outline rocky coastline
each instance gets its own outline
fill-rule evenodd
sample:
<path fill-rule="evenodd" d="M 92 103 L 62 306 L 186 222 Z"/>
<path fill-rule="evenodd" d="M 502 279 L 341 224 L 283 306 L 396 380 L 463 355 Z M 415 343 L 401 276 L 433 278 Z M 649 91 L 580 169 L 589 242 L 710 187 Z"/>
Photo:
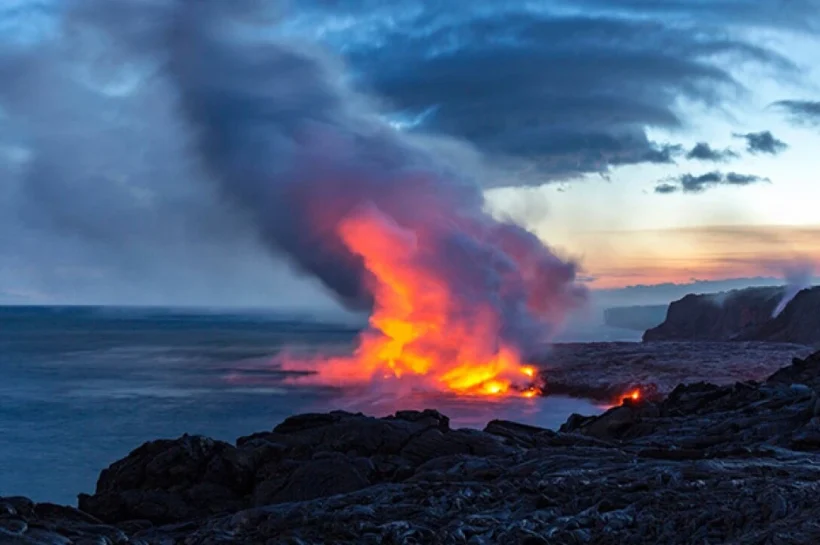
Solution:
<path fill-rule="evenodd" d="M 547 430 L 504 421 L 491 421 L 483 431 L 451 428 L 447 417 L 433 410 L 399 412 L 385 419 L 341 412 L 293 416 L 269 431 L 239 438 L 234 445 L 197 436 L 148 442 L 102 472 L 94 495 L 80 495 L 78 508 L 34 503 L 24 498 L 0 498 L 0 543 L 37 545 L 262 544 L 570 544 L 819 543 L 820 535 L 820 352 L 795 360 L 763 381 L 716 385 L 703 382 L 679 386 L 658 400 L 624 401 L 598 417 L 571 416 L 559 430 Z"/>
<path fill-rule="evenodd" d="M 666 318 L 661 324 L 646 330 L 642 338 L 644 342 L 671 341 L 717 341 L 795 343 L 807 345 L 820 345 L 820 286 L 800 290 L 792 298 L 788 287 L 774 287 L 755 287 L 711 294 L 690 294 L 670 304 Z"/>

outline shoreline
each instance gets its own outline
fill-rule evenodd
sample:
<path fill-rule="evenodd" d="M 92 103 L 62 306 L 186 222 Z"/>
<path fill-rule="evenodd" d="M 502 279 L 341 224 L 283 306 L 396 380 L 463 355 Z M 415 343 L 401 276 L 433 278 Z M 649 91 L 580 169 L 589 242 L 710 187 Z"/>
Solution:
<path fill-rule="evenodd" d="M 450 428 L 448 419 L 436 411 L 405 411 L 380 419 L 342 412 L 291 416 L 271 431 L 240 438 L 234 445 L 197 436 L 148 442 L 102 472 L 95 495 L 80 497 L 81 509 L 0 498 L 0 542 L 31 543 L 105 543 L 133 544 L 288 543 L 646 543 L 761 542 L 810 543 L 820 540 L 816 497 L 820 489 L 820 352 L 803 359 L 797 358 L 762 382 L 745 381 L 723 386 L 703 383 L 680 385 L 660 400 L 623 403 L 599 416 L 572 415 L 558 431 L 503 421 L 491 421 L 483 431 Z"/>

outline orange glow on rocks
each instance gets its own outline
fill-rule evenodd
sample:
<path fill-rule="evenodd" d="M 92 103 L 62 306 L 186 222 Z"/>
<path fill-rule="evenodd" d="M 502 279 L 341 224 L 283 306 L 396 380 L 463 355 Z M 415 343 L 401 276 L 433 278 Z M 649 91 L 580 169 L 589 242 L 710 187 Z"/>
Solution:
<path fill-rule="evenodd" d="M 644 396 L 640 388 L 635 388 L 620 396 L 619 400 L 612 405 L 625 404 L 632 403 L 632 404 L 640 402 Z"/>
<path fill-rule="evenodd" d="M 498 312 L 491 306 L 462 293 L 454 292 L 453 283 L 442 277 L 439 255 L 441 251 L 434 237 L 428 237 L 424 229 L 405 230 L 374 209 L 367 208 L 347 217 L 338 226 L 339 236 L 351 253 L 360 256 L 368 273 L 366 281 L 375 301 L 368 327 L 360 336 L 352 356 L 305 361 L 289 359 L 282 365 L 285 370 L 312 371 L 316 373 L 293 380 L 341 386 L 377 381 L 402 381 L 425 389 L 449 392 L 461 395 L 494 396 L 514 395 L 533 397 L 541 392 L 532 384 L 538 375 L 534 367 L 524 365 L 516 348 L 502 341 L 502 324 Z"/>

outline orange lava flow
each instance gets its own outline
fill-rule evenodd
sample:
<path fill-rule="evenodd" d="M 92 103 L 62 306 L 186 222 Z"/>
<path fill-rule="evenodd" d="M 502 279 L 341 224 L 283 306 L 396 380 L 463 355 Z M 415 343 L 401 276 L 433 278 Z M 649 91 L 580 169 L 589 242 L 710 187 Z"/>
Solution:
<path fill-rule="evenodd" d="M 497 396 L 510 395 L 533 397 L 541 392 L 532 385 L 537 375 L 535 368 L 523 365 L 516 349 L 500 341 L 501 319 L 491 305 L 479 303 L 468 295 L 454 293 L 453 282 L 446 281 L 436 257 L 437 248 L 427 248 L 424 230 L 409 231 L 401 228 L 375 210 L 367 210 L 347 217 L 338 227 L 341 239 L 351 252 L 361 257 L 368 272 L 369 288 L 374 297 L 374 306 L 367 329 L 360 335 L 353 356 L 308 361 L 286 360 L 284 370 L 309 370 L 317 373 L 297 380 L 335 385 L 397 380 L 429 389 L 463 395 Z"/>

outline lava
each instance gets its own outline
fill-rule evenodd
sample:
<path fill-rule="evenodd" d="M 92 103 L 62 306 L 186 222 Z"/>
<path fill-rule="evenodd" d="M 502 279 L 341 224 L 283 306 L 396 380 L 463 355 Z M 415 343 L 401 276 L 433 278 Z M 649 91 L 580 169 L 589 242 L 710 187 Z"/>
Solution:
<path fill-rule="evenodd" d="M 186 122 L 200 162 L 270 254 L 290 265 L 296 273 L 314 280 L 347 309 L 372 313 L 351 355 L 304 358 L 279 355 L 279 370 L 304 372 L 304 377 L 289 377 L 290 382 L 373 388 L 388 396 L 415 390 L 484 396 L 491 399 L 507 395 L 534 395 L 535 370 L 522 364 L 547 342 L 567 315 L 585 303 L 587 292 L 575 260 L 558 255 L 538 236 L 506 215 L 492 213 L 496 207 L 486 199 L 486 187 L 515 187 L 515 173 L 491 181 L 492 167 L 471 144 L 440 135 L 400 130 L 385 120 L 377 99 L 360 93 L 340 63 L 276 36 L 261 37 L 255 28 L 249 41 L 233 24 L 256 19 L 233 11 L 234 2 L 209 2 L 184 17 L 173 16 L 174 44 L 163 62 Z"/>
<path fill-rule="evenodd" d="M 630 404 L 634 404 L 639 402 L 645 398 L 644 394 L 640 388 L 635 388 L 619 396 L 610 406 L 614 406 Z"/>
<path fill-rule="evenodd" d="M 472 297 L 448 278 L 439 258 L 442 249 L 435 235 L 422 228 L 411 230 L 402 228 L 374 208 L 368 208 L 346 217 L 339 225 L 339 236 L 351 253 L 360 256 L 368 273 L 366 283 L 375 300 L 368 327 L 359 337 L 356 349 L 351 357 L 304 360 L 287 358 L 282 366 L 284 370 L 316 370 L 315 375 L 293 378 L 294 382 L 312 382 L 341 386 L 367 382 L 400 380 L 418 387 L 464 395 L 496 396 L 515 395 L 534 397 L 541 391 L 533 384 L 537 377 L 536 368 L 523 364 L 515 346 L 502 340 L 503 323 L 495 307 L 480 297 Z"/>

